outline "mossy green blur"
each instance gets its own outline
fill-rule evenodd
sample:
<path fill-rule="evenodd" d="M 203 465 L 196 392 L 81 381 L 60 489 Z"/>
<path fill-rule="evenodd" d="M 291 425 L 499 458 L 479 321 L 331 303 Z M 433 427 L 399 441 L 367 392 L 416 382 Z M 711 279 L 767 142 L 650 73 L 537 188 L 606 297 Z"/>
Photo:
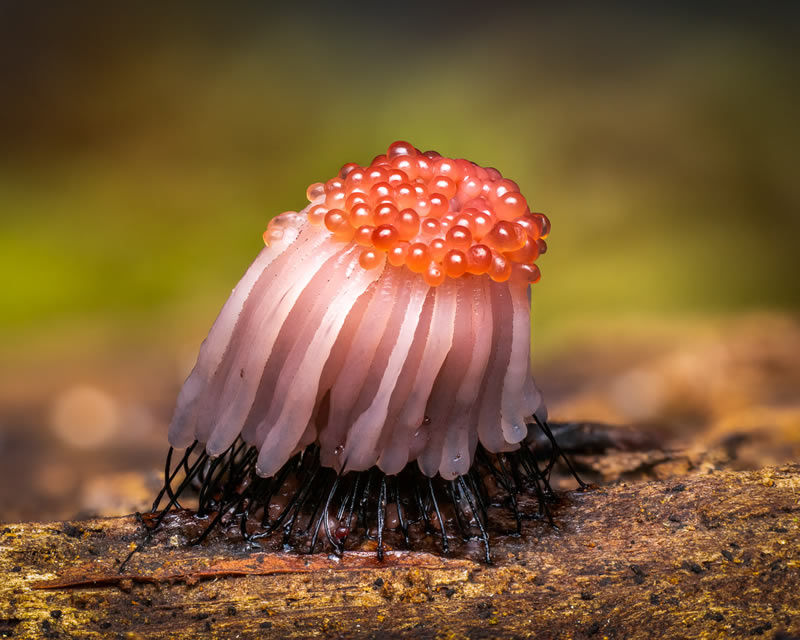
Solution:
<path fill-rule="evenodd" d="M 539 260 L 543 279 L 534 288 L 535 346 L 560 327 L 630 314 L 717 313 L 755 308 L 800 307 L 800 288 L 789 285 L 796 272 L 795 244 L 800 230 L 800 192 L 796 189 L 797 109 L 796 61 L 769 23 L 748 28 L 747 19 L 699 23 L 684 15 L 658 21 L 620 5 L 608 11 L 574 15 L 553 10 L 542 16 L 531 10 L 445 32 L 430 29 L 394 51 L 367 17 L 284 14 L 275 19 L 245 5 L 228 11 L 206 7 L 187 21 L 184 14 L 125 10 L 126 27 L 102 31 L 110 12 L 41 16 L 17 7 L 22 26 L 43 32 L 39 62 L 25 61 L 8 87 L 17 99 L 0 106 L 0 136 L 5 141 L 0 158 L 0 285 L 3 291 L 0 349 L 13 354 L 23 336 L 27 349 L 73 335 L 76 326 L 103 326 L 113 338 L 133 330 L 142 342 L 200 341 L 231 287 L 261 247 L 261 233 L 272 215 L 303 206 L 306 185 L 333 174 L 346 161 L 366 163 L 395 138 L 497 168 L 518 183 L 534 209 L 547 213 L 553 224 L 548 253 Z M 4 52 L 25 58 L 25 45 L 5 39 Z M 148 20 L 157 14 L 159 28 L 151 33 Z"/>

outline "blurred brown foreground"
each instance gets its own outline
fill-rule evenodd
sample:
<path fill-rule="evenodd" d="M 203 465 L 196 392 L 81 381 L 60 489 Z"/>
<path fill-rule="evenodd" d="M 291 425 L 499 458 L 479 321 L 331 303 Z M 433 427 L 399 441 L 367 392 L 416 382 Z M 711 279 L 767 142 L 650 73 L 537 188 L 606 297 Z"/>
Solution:
<path fill-rule="evenodd" d="M 545 394 L 553 421 L 584 423 L 583 431 L 603 433 L 611 426 L 611 450 L 575 455 L 586 479 L 600 484 L 674 476 L 717 469 L 754 469 L 800 460 L 800 322 L 795 316 L 756 314 L 716 321 L 686 321 L 656 326 L 621 325 L 596 329 L 591 337 L 566 336 L 549 352 L 543 347 L 535 356 L 537 379 Z M 166 369 L 158 354 L 128 354 L 113 366 L 99 357 L 85 362 L 86 370 L 70 376 L 79 382 L 65 386 L 57 365 L 45 372 L 23 372 L 3 385 L 0 400 L 0 520 L 7 522 L 118 515 L 146 509 L 160 486 L 162 464 L 166 450 L 166 428 L 180 383 L 190 362 Z M 32 388 L 28 376 L 37 376 L 39 395 L 22 392 Z M 563 489 L 573 485 L 564 477 Z"/>

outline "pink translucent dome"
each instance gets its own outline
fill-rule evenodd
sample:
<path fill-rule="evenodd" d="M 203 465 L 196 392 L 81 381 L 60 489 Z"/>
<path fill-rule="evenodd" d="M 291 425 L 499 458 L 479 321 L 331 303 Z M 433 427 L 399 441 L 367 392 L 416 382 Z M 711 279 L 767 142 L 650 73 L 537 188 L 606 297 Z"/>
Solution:
<path fill-rule="evenodd" d="M 258 449 L 258 474 L 274 476 L 292 455 L 314 443 L 320 447 L 320 464 L 345 472 L 364 470 L 376 465 L 387 474 L 396 474 L 414 460 L 425 475 L 452 479 L 469 471 L 478 442 L 491 452 L 516 450 L 527 435 L 526 421 L 545 409 L 530 373 L 530 285 L 540 279 L 536 259 L 545 251 L 549 222 L 543 214 L 531 212 L 517 185 L 496 170 L 418 150 L 404 142 L 395 142 L 368 166 L 346 163 L 336 177 L 308 188 L 309 205 L 300 213 L 288 212 L 274 218 L 263 235 L 266 245 L 232 292 L 201 348 L 196 365 L 182 388 L 169 432 L 170 444 L 182 449 L 198 439 L 212 456 L 222 454 L 239 436 Z"/>

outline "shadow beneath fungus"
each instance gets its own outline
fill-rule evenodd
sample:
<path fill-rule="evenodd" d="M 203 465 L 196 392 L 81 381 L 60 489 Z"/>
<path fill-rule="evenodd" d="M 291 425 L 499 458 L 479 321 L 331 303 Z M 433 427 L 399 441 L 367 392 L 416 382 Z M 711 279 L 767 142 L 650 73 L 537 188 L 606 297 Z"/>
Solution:
<path fill-rule="evenodd" d="M 482 545 L 482 561 L 492 564 L 491 541 L 501 536 L 523 536 L 523 521 L 538 520 L 554 525 L 552 509 L 560 500 L 549 484 L 554 465 L 561 460 L 582 488 L 586 488 L 557 444 L 548 423 L 537 419 L 528 429 L 542 434 L 550 445 L 546 456 L 526 445 L 513 452 L 492 454 L 479 446 L 469 473 L 449 481 L 427 477 L 411 462 L 400 474 L 388 476 L 375 467 L 363 472 L 338 473 L 320 465 L 318 445 L 311 445 L 290 459 L 276 475 L 264 479 L 256 473 L 257 450 L 238 439 L 222 456 L 211 458 L 196 442 L 173 464 L 173 449 L 169 449 L 164 472 L 164 485 L 150 512 L 142 517 L 148 534 L 123 562 L 120 573 L 135 553 L 146 546 L 175 508 L 182 509 L 181 502 L 191 501 L 194 517 L 191 527 L 182 534 L 192 544 L 201 544 L 218 529 L 229 535 L 234 531 L 255 550 L 291 550 L 310 554 L 318 550 L 342 554 L 347 551 L 373 549 L 380 562 L 387 550 L 403 548 L 474 559 L 478 540 Z"/>

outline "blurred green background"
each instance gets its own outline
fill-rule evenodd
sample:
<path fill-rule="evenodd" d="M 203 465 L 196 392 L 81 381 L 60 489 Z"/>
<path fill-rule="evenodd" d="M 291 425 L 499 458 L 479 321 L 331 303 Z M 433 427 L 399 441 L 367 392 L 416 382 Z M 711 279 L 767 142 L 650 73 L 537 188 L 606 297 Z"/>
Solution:
<path fill-rule="evenodd" d="M 795 3 L 595 3 L 546 6 L 360 2 L 276 8 L 269 3 L 59 3 L 1 0 L 0 11 L 0 459 L 11 479 L 38 469 L 48 473 L 41 486 L 62 485 L 61 495 L 1 511 L 2 518 L 69 514 L 58 507 L 86 486 L 71 480 L 80 465 L 96 464 L 101 451 L 63 433 L 112 420 L 97 442 L 127 454 L 122 468 L 152 465 L 154 449 L 160 450 L 175 395 L 218 308 L 262 244 L 261 233 L 271 215 L 303 206 L 306 185 L 331 176 L 347 161 L 367 162 L 396 138 L 496 167 L 519 183 L 533 208 L 548 213 L 553 223 L 549 253 L 540 260 L 543 276 L 534 293 L 535 349 L 552 360 L 575 339 L 610 326 L 640 327 L 763 310 L 798 310 L 797 248 L 800 226 L 797 150 L 800 145 L 798 63 L 794 38 L 800 14 Z"/>

